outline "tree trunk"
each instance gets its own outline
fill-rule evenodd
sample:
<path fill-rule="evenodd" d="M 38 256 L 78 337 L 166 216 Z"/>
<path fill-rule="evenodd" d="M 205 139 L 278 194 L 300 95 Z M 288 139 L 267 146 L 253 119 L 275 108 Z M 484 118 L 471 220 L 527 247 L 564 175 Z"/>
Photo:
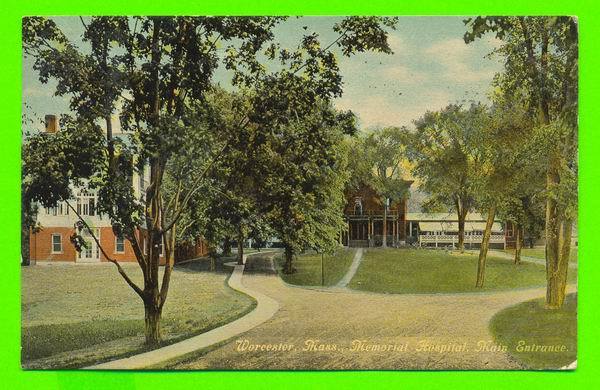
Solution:
<path fill-rule="evenodd" d="M 31 259 L 30 250 L 30 246 L 31 228 L 23 226 L 21 228 L 21 265 L 26 266 L 30 265 L 30 257 Z"/>
<path fill-rule="evenodd" d="M 229 237 L 225 237 L 223 245 L 223 256 L 225 256 L 226 257 L 231 255 L 231 249 L 232 247 L 231 240 Z"/>
<path fill-rule="evenodd" d="M 382 234 L 382 247 L 385 248 L 387 247 L 387 199 L 385 199 L 384 202 L 383 219 Z"/>
<path fill-rule="evenodd" d="M 559 207 L 555 199 L 549 196 L 546 203 L 546 269 L 547 279 L 546 302 L 546 308 L 551 309 L 559 309 L 564 302 L 569 259 L 572 221 L 563 219 L 560 214 Z M 547 189 L 550 189 L 559 183 L 559 166 L 560 164 L 559 157 L 555 155 L 550 161 L 547 174 Z"/>
<path fill-rule="evenodd" d="M 523 241 L 523 233 L 521 225 L 517 225 L 516 228 L 516 236 L 515 249 L 514 264 L 516 265 L 520 264 L 521 260 L 521 253 Z"/>
<path fill-rule="evenodd" d="M 492 227 L 494 222 L 496 211 L 496 205 L 489 207 L 485 230 L 484 232 L 479 254 L 477 274 L 476 287 L 482 288 L 484 284 L 485 276 L 485 271 L 487 255 L 488 250 Z"/>
<path fill-rule="evenodd" d="M 464 253 L 464 237 L 465 223 L 464 218 L 459 217 L 458 226 L 458 238 L 457 249 L 461 252 L 459 253 Z"/>
<path fill-rule="evenodd" d="M 244 252 L 244 236 L 242 232 L 242 228 L 240 227 L 238 231 L 237 244 L 237 263 L 238 265 L 242 265 L 244 264 L 243 260 Z"/>
<path fill-rule="evenodd" d="M 151 291 L 147 298 L 144 300 L 145 314 L 145 341 L 147 346 L 154 347 L 158 346 L 160 344 L 161 338 L 160 326 L 161 312 L 159 301 L 158 287 L 156 287 L 155 291 Z"/>
<path fill-rule="evenodd" d="M 294 272 L 293 265 L 292 260 L 293 262 L 293 251 L 291 247 L 286 245 L 284 253 L 285 257 L 284 273 L 288 274 L 292 274 Z"/>
<path fill-rule="evenodd" d="M 461 252 L 459 253 L 464 253 L 464 235 L 466 214 L 467 214 L 462 201 L 460 197 L 456 197 L 456 203 L 455 203 L 458 219 L 458 238 L 457 249 Z"/>

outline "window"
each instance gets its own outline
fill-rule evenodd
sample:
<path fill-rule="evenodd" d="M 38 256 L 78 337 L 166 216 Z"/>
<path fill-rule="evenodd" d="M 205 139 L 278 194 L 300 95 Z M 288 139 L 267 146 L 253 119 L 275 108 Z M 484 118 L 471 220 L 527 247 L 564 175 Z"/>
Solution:
<path fill-rule="evenodd" d="M 125 251 L 125 242 L 123 237 L 115 237 L 115 253 L 124 253 Z"/>
<path fill-rule="evenodd" d="M 93 192 L 82 190 L 77 195 L 77 207 L 76 205 L 77 212 L 83 216 L 96 216 L 96 196 Z"/>
<path fill-rule="evenodd" d="M 68 215 L 68 209 L 67 205 L 62 202 L 61 202 L 56 205 L 57 206 L 51 207 L 46 207 L 46 214 L 49 215 L 55 216 L 64 215 Z"/>
<path fill-rule="evenodd" d="M 514 227 L 512 223 L 511 222 L 507 222 L 506 225 L 506 236 L 511 237 L 513 236 L 514 232 Z"/>
<path fill-rule="evenodd" d="M 62 238 L 60 234 L 52 234 L 52 253 L 62 253 Z"/>
<path fill-rule="evenodd" d="M 363 214 L 362 199 L 359 197 L 357 197 L 356 199 L 355 197 L 354 214 L 357 215 L 361 215 Z"/>
<path fill-rule="evenodd" d="M 90 216 L 94 216 L 95 214 L 95 198 L 90 198 L 89 201 L 89 214 Z"/>

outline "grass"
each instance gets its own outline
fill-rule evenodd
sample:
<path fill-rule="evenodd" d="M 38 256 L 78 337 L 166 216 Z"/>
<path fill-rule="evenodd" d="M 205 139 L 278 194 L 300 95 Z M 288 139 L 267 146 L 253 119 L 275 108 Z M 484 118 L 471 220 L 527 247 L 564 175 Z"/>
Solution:
<path fill-rule="evenodd" d="M 64 324 L 41 325 L 26 327 L 22 327 L 22 360 L 28 361 L 50 356 L 57 353 L 75 350 L 125 337 L 138 335 L 144 328 L 144 320 L 103 320 L 92 322 L 84 322 Z"/>
<path fill-rule="evenodd" d="M 318 286 L 322 285 L 321 272 L 321 255 L 314 253 L 308 253 L 299 256 L 294 260 L 293 265 L 296 269 L 296 272 L 292 274 L 286 274 L 279 272 L 284 281 L 291 284 L 305 286 Z M 332 255 L 324 255 L 323 262 L 324 286 L 332 286 L 339 282 L 346 273 L 352 262 L 355 251 L 355 249 L 340 249 Z M 282 268 L 284 260 L 281 256 L 278 262 Z"/>
<path fill-rule="evenodd" d="M 523 248 L 520 255 L 524 256 L 531 257 L 544 260 L 545 258 L 545 248 Z M 573 262 L 573 263 L 578 261 L 578 247 L 571 247 L 570 252 L 569 262 Z M 504 251 L 513 255 L 515 250 L 513 249 L 506 249 Z"/>
<path fill-rule="evenodd" d="M 538 299 L 524 302 L 501 311 L 494 316 L 490 323 L 490 328 L 496 340 L 497 344 L 506 346 L 509 354 L 526 367 L 534 369 L 556 369 L 568 365 L 577 359 L 577 294 L 568 294 L 563 307 L 557 310 L 548 310 L 544 308 L 544 299 Z M 535 344 L 539 346 L 563 346 L 565 350 L 561 352 L 537 351 L 525 351 L 523 347 L 519 348 L 519 343 L 527 345 Z"/>
<path fill-rule="evenodd" d="M 350 287 L 356 289 L 384 293 L 447 293 L 489 291 L 541 286 L 545 285 L 546 279 L 545 269 L 543 265 L 531 263 L 523 263 L 519 265 L 514 265 L 511 260 L 488 255 L 486 270 L 485 283 L 483 289 L 475 288 L 477 265 L 477 255 L 469 253 L 461 254 L 454 252 L 438 250 L 414 249 L 369 249 L 364 255 L 363 260 L 356 274 L 350 283 Z M 576 278 L 576 272 L 570 271 L 568 281 L 573 282 Z"/>
<path fill-rule="evenodd" d="M 141 300 L 125 283 L 111 265 L 83 265 L 79 266 L 55 264 L 22 268 L 22 364 L 24 368 L 72 368 L 81 367 L 130 355 L 146 350 L 144 343 L 144 312 Z M 168 300 L 165 305 L 161 325 L 164 344 L 172 343 L 206 331 L 231 321 L 249 312 L 256 305 L 253 299 L 228 287 L 225 282 L 228 274 L 223 272 L 202 272 L 192 263 L 174 269 Z M 125 269 L 135 281 L 142 282 L 137 265 L 125 264 Z"/>

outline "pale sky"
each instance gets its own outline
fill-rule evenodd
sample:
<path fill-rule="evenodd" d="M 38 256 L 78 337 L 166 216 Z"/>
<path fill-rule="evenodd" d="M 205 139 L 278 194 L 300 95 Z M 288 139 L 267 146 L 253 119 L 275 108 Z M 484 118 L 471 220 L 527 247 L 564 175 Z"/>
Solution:
<path fill-rule="evenodd" d="M 358 117 L 361 128 L 409 125 L 428 110 L 436 110 L 449 104 L 466 99 L 486 101 L 494 73 L 501 69 L 501 64 L 496 60 L 484 58 L 498 42 L 491 38 L 485 39 L 466 45 L 462 39 L 465 29 L 462 17 L 401 17 L 396 31 L 391 32 L 389 39 L 394 55 L 363 53 L 348 58 L 338 55 L 340 68 L 344 83 L 344 95 L 333 103 L 339 108 L 353 111 Z M 38 122 L 48 113 L 59 114 L 68 112 L 68 99 L 52 96 L 54 84 L 44 85 L 39 82 L 37 73 L 32 69 L 33 60 L 25 59 L 23 63 L 23 100 L 26 116 Z M 275 29 L 276 40 L 288 47 L 294 47 L 306 31 L 301 27 L 308 26 L 308 31 L 319 32 L 323 46 L 329 44 L 337 36 L 330 28 L 340 17 L 303 17 L 290 19 Z M 83 30 L 79 17 L 59 17 L 57 22 L 71 39 L 78 43 Z M 216 80 L 226 88 L 229 78 L 227 72 L 222 71 L 217 74 Z"/>

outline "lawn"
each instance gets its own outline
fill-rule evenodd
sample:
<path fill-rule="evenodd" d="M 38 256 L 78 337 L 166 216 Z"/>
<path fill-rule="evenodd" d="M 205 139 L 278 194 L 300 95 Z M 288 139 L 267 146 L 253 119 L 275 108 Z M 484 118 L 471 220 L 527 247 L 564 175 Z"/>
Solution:
<path fill-rule="evenodd" d="M 112 264 L 88 265 L 53 264 L 22 267 L 22 364 L 24 368 L 77 368 L 144 351 L 144 312 L 141 299 L 128 287 Z M 176 267 L 173 273 L 169 295 L 163 311 L 162 332 L 165 345 L 203 332 L 231 321 L 250 311 L 256 305 L 253 299 L 228 287 L 225 282 L 229 273 L 200 271 L 206 267 L 191 263 L 184 266 Z M 141 273 L 136 264 L 124 264 L 124 268 L 137 282 L 141 282 Z"/>
<path fill-rule="evenodd" d="M 285 274 L 280 271 L 280 274 L 284 281 L 291 284 L 306 286 L 318 286 L 322 285 L 321 272 L 321 255 L 314 253 L 309 253 L 298 256 L 294 261 L 293 264 L 297 271 L 292 274 Z M 356 249 L 340 249 L 332 255 L 323 255 L 323 264 L 324 286 L 332 286 L 339 282 L 348 270 L 351 265 Z M 280 269 L 283 264 L 283 258 L 279 257 Z"/>
<path fill-rule="evenodd" d="M 523 248 L 521 252 L 522 256 L 532 257 L 545 260 L 545 248 Z M 572 262 L 578 262 L 578 247 L 571 247 L 569 261 Z M 514 249 L 507 249 L 503 251 L 514 255 Z"/>
<path fill-rule="evenodd" d="M 506 346 L 508 353 L 525 366 L 534 369 L 557 369 L 568 365 L 577 359 L 577 294 L 571 294 L 566 297 L 563 307 L 558 310 L 545 310 L 543 298 L 524 302 L 501 311 L 494 316 L 489 324 L 497 344 Z"/>
<path fill-rule="evenodd" d="M 452 252 L 441 250 L 413 249 L 370 249 L 363 255 L 363 260 L 356 274 L 350 284 L 351 288 L 362 290 L 385 293 L 446 293 L 488 291 L 540 286 L 544 286 L 546 282 L 545 269 L 543 265 L 531 263 L 523 263 L 519 265 L 514 265 L 511 260 L 492 256 L 488 256 L 486 271 L 485 286 L 481 289 L 475 288 L 477 264 L 477 254 Z M 576 272 L 570 271 L 568 281 L 573 282 L 576 278 Z"/>

